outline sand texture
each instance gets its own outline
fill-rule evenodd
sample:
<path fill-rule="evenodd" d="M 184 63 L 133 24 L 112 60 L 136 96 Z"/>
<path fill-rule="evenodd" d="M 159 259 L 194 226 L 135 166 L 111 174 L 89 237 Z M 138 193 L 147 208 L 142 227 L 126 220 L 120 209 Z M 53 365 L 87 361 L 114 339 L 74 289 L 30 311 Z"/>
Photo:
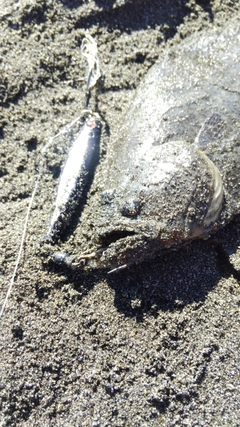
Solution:
<path fill-rule="evenodd" d="M 128 427 L 187 426 L 240 427 L 240 331 L 239 318 L 240 296 L 240 223 L 238 217 L 218 234 L 215 240 L 200 241 L 114 275 L 98 270 L 83 272 L 48 263 L 45 255 L 50 248 L 40 245 L 52 212 L 56 185 L 69 140 L 63 137 L 49 149 L 44 164 L 44 171 L 32 208 L 24 248 L 13 289 L 0 325 L 0 426 L 34 427 Z M 81 113 L 85 99 L 86 65 L 80 53 L 81 43 L 87 28 L 98 44 L 102 75 L 98 90 L 96 105 L 90 105 L 101 114 L 102 128 L 100 160 L 91 189 L 85 197 L 86 209 L 91 209 L 91 198 L 101 185 L 102 163 L 111 143 L 111 135 L 119 125 L 143 77 L 168 46 L 178 44 L 195 32 L 203 33 L 214 27 L 221 27 L 240 17 L 240 1 L 223 1 L 98 0 L 81 1 L 73 0 L 0 0 L 0 142 L 1 276 L 0 299 L 2 303 L 14 268 L 27 208 L 37 175 L 41 151 L 47 140 Z M 66 236 L 54 249 L 75 254 L 86 249 L 90 232 L 81 221 L 80 208 Z"/>

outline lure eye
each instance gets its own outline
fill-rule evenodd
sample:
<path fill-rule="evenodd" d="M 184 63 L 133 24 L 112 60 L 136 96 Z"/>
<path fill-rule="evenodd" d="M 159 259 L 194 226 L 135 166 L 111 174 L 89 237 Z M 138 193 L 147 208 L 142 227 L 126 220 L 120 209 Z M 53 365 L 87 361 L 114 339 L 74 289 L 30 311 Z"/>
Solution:
<path fill-rule="evenodd" d="M 121 210 L 122 215 L 128 217 L 133 217 L 137 215 L 140 211 L 140 201 L 132 199 L 131 199 L 127 201 L 126 201 L 122 207 Z"/>

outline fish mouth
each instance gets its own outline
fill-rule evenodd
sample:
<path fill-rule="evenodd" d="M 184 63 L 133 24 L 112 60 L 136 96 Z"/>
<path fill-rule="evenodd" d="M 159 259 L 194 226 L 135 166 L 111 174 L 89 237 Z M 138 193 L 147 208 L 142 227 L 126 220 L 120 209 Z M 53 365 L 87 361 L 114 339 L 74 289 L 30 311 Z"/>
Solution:
<path fill-rule="evenodd" d="M 113 223 L 100 227 L 94 237 L 94 246 L 99 248 L 88 257 L 82 255 L 81 259 L 86 260 L 86 265 L 94 267 L 108 268 L 111 269 L 108 273 L 122 269 L 147 258 L 150 253 L 153 254 L 155 250 L 156 241 L 158 233 L 156 223 L 154 228 L 151 220 L 148 222 L 136 220 L 132 222 L 126 221 L 119 223 Z M 158 246 L 161 247 L 161 246 L 158 242 Z"/>
<path fill-rule="evenodd" d="M 132 264 L 131 257 L 127 257 L 127 253 L 131 248 L 133 240 L 139 241 L 142 238 L 132 229 L 126 229 L 120 226 L 118 228 L 112 226 L 106 227 L 97 234 L 94 239 L 97 249 L 90 253 L 82 254 L 71 261 L 71 267 L 78 267 L 103 268 L 107 268 L 111 269 L 108 273 L 125 268 Z M 56 256 L 61 260 L 64 258 L 65 265 L 69 257 L 61 253 Z M 127 246 L 128 250 L 124 251 Z"/>
<path fill-rule="evenodd" d="M 132 264 L 132 260 L 134 256 L 132 252 L 134 246 L 134 242 L 141 240 L 141 238 L 137 232 L 132 229 L 124 229 L 121 227 L 112 229 L 111 227 L 108 229 L 103 230 L 98 234 L 96 242 L 98 247 L 101 247 L 96 252 L 96 256 L 95 260 L 99 266 L 110 269 L 107 273 L 111 273 L 127 267 Z M 93 264 L 91 259 L 89 264 L 88 265 Z"/>
<path fill-rule="evenodd" d="M 106 230 L 99 234 L 98 233 L 97 239 L 97 243 L 104 247 L 108 247 L 112 244 L 114 244 L 121 240 L 125 239 L 129 237 L 137 235 L 136 231 L 124 229 L 113 229 L 115 230 L 109 229 L 111 230 Z"/>
<path fill-rule="evenodd" d="M 148 221 L 139 219 L 130 219 L 130 220 L 126 218 L 120 222 L 118 221 L 113 221 L 108 224 L 102 224 L 98 229 L 94 237 L 94 242 L 99 246 L 108 248 L 109 246 L 121 244 L 123 242 L 127 242 L 130 246 L 132 241 L 147 238 L 147 239 L 156 237 L 156 233 L 159 235 L 162 225 L 159 221 L 158 223 L 154 220 L 149 219 Z"/>

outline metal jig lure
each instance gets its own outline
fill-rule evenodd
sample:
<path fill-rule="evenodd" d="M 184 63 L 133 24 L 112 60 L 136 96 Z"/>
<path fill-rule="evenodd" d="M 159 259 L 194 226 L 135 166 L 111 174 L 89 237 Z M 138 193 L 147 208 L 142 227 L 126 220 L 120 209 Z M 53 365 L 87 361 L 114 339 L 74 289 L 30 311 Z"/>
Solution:
<path fill-rule="evenodd" d="M 64 167 L 61 174 L 56 196 L 55 207 L 51 220 L 49 229 L 45 239 L 51 242 L 53 242 L 59 238 L 62 231 L 69 222 L 82 194 L 87 177 L 88 174 L 91 169 L 93 159 L 96 147 L 99 145 L 100 135 L 100 121 L 96 119 L 96 114 L 86 119 L 81 131 L 74 141 L 70 150 Z"/>

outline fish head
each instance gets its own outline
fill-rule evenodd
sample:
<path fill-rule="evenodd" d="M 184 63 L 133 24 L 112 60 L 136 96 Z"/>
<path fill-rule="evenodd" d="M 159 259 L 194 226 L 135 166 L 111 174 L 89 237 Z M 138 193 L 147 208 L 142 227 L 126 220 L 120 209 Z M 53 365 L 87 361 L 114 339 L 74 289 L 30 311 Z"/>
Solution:
<path fill-rule="evenodd" d="M 117 269 L 155 257 L 159 253 L 167 249 L 196 238 L 206 238 L 216 226 L 223 204 L 223 185 L 220 172 L 207 156 L 195 147 L 182 141 L 173 141 L 152 147 L 144 156 L 137 155 L 127 169 L 120 171 L 112 171 L 112 176 L 109 182 L 113 184 L 115 180 L 118 185 L 104 191 L 100 197 L 99 209 L 94 214 L 95 218 L 94 227 L 94 244 L 102 250 L 97 258 L 87 263 L 91 266 Z"/>

